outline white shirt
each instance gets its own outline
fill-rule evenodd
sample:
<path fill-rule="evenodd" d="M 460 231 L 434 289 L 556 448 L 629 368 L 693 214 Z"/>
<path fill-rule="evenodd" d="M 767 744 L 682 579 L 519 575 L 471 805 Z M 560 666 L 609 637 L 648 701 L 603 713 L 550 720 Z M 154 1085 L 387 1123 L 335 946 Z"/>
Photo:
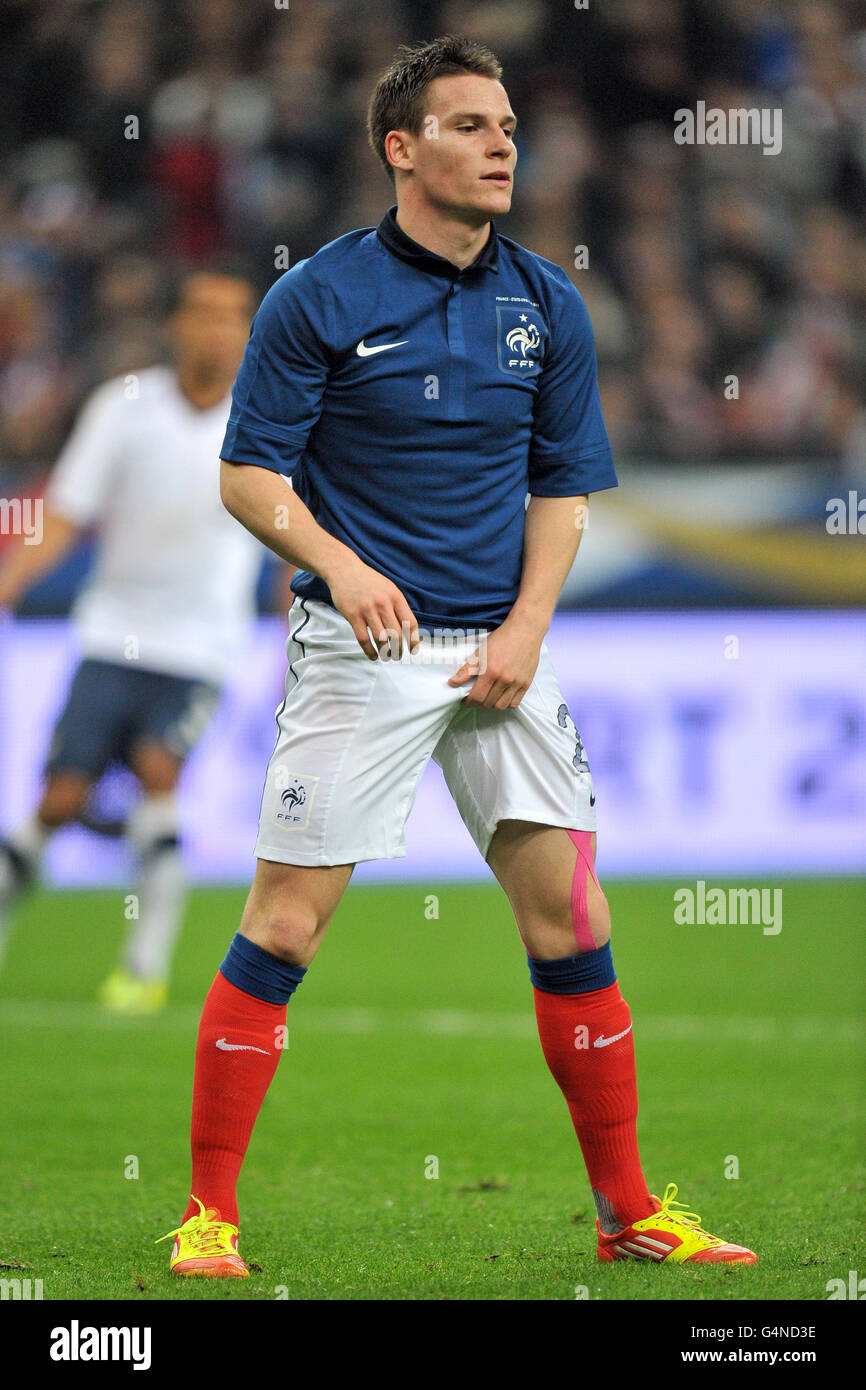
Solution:
<path fill-rule="evenodd" d="M 84 656 L 222 683 L 254 611 L 254 594 L 264 552 L 260 543 L 223 509 L 219 493 L 219 456 L 231 402 L 230 394 L 210 410 L 197 410 L 180 391 L 174 369 L 162 365 L 102 384 L 87 400 L 59 460 L 46 494 L 47 506 L 81 527 L 99 524 L 100 540 L 93 570 L 73 609 Z"/>

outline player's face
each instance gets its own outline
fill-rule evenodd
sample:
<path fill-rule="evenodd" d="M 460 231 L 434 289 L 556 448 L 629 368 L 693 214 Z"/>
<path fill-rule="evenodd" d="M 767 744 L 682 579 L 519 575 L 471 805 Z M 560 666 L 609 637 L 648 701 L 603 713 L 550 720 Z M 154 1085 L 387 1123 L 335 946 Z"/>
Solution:
<path fill-rule="evenodd" d="M 516 120 L 503 85 L 496 80 L 473 74 L 461 74 L 436 78 L 427 89 L 425 117 L 419 137 L 405 136 L 410 159 L 412 177 L 423 200 L 444 213 L 456 214 L 479 225 L 496 216 L 509 212 L 517 154 L 513 139 Z"/>
<path fill-rule="evenodd" d="M 170 322 L 170 333 L 175 349 L 178 366 L 230 379 L 236 374 L 248 339 L 251 318 L 254 311 L 253 297 L 250 285 L 227 276 L 203 272 L 191 277 L 187 283 L 181 303 Z"/>

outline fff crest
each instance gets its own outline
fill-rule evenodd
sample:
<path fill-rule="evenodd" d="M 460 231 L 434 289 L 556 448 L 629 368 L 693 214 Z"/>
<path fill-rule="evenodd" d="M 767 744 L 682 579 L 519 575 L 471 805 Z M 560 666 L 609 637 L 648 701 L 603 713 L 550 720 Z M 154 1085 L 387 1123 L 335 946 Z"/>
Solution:
<path fill-rule="evenodd" d="M 538 309 L 526 304 L 512 306 L 506 305 L 497 305 L 497 341 L 498 361 L 500 369 L 512 375 L 523 377 L 530 377 L 538 374 L 542 366 L 546 336 L 546 327 Z"/>

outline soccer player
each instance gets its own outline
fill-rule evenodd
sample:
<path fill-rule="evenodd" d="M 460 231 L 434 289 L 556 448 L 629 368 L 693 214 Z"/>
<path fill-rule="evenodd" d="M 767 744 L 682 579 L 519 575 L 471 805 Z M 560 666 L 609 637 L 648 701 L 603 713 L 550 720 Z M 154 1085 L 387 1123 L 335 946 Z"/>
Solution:
<path fill-rule="evenodd" d="M 130 927 L 122 961 L 99 991 L 103 1004 L 119 1012 L 151 1012 L 164 1005 L 172 951 L 184 908 L 186 889 L 180 850 L 176 786 L 183 763 L 210 721 L 224 680 L 254 610 L 255 589 L 263 555 L 262 547 L 226 514 L 219 496 L 219 453 L 230 405 L 230 388 L 243 353 L 255 304 L 254 288 L 244 274 L 229 266 L 190 272 L 181 280 L 177 303 L 167 325 L 175 362 L 104 383 L 87 400 L 48 485 L 41 545 L 17 545 L 0 573 L 0 606 L 11 605 L 40 576 L 52 568 L 85 528 L 100 527 L 96 565 L 74 607 L 84 658 L 75 673 L 48 755 L 45 786 L 37 809 L 0 844 L 0 930 L 11 906 L 35 879 L 42 851 L 53 831 L 84 814 L 89 791 L 114 760 L 126 762 L 142 789 L 126 830 L 140 861 L 139 914 Z"/>
<path fill-rule="evenodd" d="M 608 906 L 595 872 L 595 795 L 581 740 L 560 690 L 544 641 L 559 592 L 575 558 L 587 496 L 617 483 L 599 405 L 592 331 L 582 299 L 560 268 L 498 234 L 492 219 L 509 211 L 516 158 L 513 115 L 495 55 L 475 42 L 449 37 L 400 51 L 373 93 L 368 120 L 371 143 L 396 187 L 396 202 L 377 228 L 343 235 L 281 277 L 262 302 L 238 378 L 224 444 L 222 494 L 228 510 L 277 553 L 295 562 L 286 690 L 262 802 L 255 878 L 241 921 L 204 1004 L 198 1037 L 193 1095 L 191 1196 L 169 1260 L 175 1274 L 244 1278 L 248 1270 L 238 1251 L 236 1182 L 253 1126 L 280 1056 L 288 1000 L 301 983 L 358 861 L 404 854 L 403 828 L 422 771 L 431 755 L 440 765 L 464 822 L 509 899 L 528 958 L 542 1049 L 571 1113 L 597 1208 L 599 1259 L 754 1262 L 753 1252 L 708 1235 L 668 1188 L 662 1202 L 647 1191 L 636 1139 L 637 1090 L 631 1016 L 613 970 Z M 289 474 L 293 482 L 287 526 L 279 527 Z"/>

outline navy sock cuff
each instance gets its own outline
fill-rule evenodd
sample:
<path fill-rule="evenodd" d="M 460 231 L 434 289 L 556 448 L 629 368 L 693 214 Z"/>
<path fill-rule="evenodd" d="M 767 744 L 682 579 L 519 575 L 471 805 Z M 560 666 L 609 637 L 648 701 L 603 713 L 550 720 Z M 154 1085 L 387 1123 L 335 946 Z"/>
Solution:
<path fill-rule="evenodd" d="M 610 941 L 603 946 L 591 952 L 552 960 L 541 960 L 527 955 L 531 982 L 536 989 L 557 994 L 574 994 L 598 990 L 613 984 L 617 977 L 614 969 Z"/>
<path fill-rule="evenodd" d="M 286 962 L 268 952 L 237 932 L 219 969 L 224 977 L 237 988 L 265 1002 L 280 1004 L 286 1003 L 304 978 L 307 968 Z"/>

